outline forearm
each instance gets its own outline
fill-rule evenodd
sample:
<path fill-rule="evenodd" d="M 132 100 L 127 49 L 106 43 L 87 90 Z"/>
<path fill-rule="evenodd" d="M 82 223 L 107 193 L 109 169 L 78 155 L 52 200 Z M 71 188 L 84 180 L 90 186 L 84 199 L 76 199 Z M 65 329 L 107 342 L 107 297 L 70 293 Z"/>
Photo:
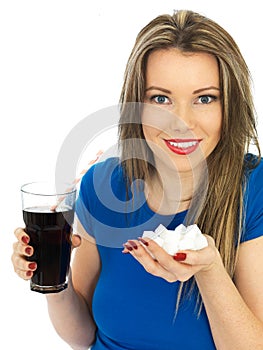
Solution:
<path fill-rule="evenodd" d="M 67 342 L 74 350 L 79 350 L 86 349 L 93 343 L 95 335 L 96 327 L 85 299 L 75 291 L 71 284 L 67 289 L 60 293 L 47 295 L 47 299 L 49 315 L 54 327 L 61 338 Z"/>
<path fill-rule="evenodd" d="M 263 349 L 263 324 L 250 310 L 245 303 L 231 279 L 224 268 L 222 264 L 218 263 L 211 270 L 198 272 L 195 277 L 205 306 L 215 343 L 218 350 L 233 350 L 231 349 L 248 350 L 250 349 L 257 350 Z"/>

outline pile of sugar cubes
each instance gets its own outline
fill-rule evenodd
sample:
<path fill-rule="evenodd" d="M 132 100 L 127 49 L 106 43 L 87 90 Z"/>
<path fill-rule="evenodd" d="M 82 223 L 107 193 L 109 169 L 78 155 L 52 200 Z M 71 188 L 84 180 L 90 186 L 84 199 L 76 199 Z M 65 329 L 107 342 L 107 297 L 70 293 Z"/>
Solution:
<path fill-rule="evenodd" d="M 168 254 L 173 255 L 177 252 L 181 250 L 198 250 L 208 246 L 208 243 L 206 238 L 202 233 L 196 224 L 188 226 L 187 227 L 182 224 L 176 227 L 175 230 L 169 230 L 161 224 L 153 231 L 144 231 L 142 238 L 149 238 L 153 240 L 165 250 Z"/>

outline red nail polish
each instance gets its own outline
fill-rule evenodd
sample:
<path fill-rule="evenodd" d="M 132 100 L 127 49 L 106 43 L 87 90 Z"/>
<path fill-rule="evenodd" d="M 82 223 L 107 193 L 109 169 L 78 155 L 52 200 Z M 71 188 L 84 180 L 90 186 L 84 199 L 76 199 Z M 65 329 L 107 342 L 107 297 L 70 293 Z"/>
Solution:
<path fill-rule="evenodd" d="M 183 261 L 185 260 L 187 256 L 186 253 L 176 253 L 173 257 L 174 260 L 179 261 Z"/>
<path fill-rule="evenodd" d="M 29 237 L 27 236 L 22 236 L 22 238 L 21 239 L 24 244 L 28 244 L 29 242 Z"/>
<path fill-rule="evenodd" d="M 25 249 L 25 253 L 28 255 L 32 254 L 31 253 L 31 249 L 32 248 L 28 247 Z"/>
<path fill-rule="evenodd" d="M 133 249 L 138 249 L 138 247 L 136 243 L 131 240 L 128 240 L 129 244 L 131 245 Z"/>
<path fill-rule="evenodd" d="M 133 249 L 130 245 L 124 244 L 124 247 L 130 251 L 134 250 Z"/>
<path fill-rule="evenodd" d="M 26 274 L 29 278 L 32 274 L 32 271 L 27 271 Z"/>
<path fill-rule="evenodd" d="M 137 239 L 145 245 L 145 246 L 149 246 L 149 243 L 142 238 L 140 237 Z"/>
<path fill-rule="evenodd" d="M 33 262 L 29 264 L 28 267 L 29 269 L 34 270 L 36 268 L 36 264 L 37 263 Z"/>

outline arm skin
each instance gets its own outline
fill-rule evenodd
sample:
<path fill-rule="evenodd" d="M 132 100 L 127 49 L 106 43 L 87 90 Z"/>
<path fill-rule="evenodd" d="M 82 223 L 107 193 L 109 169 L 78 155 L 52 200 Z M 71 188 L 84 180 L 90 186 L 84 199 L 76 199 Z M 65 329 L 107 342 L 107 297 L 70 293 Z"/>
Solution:
<path fill-rule="evenodd" d="M 238 262 L 235 275 L 234 284 L 225 270 L 222 264 L 218 263 L 208 270 L 199 272 L 195 276 L 207 313 L 215 343 L 218 350 L 230 350 L 234 349 L 243 350 L 263 350 L 263 243 L 263 237 L 261 237 L 241 244 Z"/>
<path fill-rule="evenodd" d="M 95 338 L 96 326 L 93 320 L 91 308 L 92 299 L 94 291 L 100 271 L 100 260 L 94 239 L 90 236 L 85 231 L 80 222 L 76 219 L 74 226 L 78 234 L 84 237 L 81 244 L 80 237 L 73 235 L 72 240 L 72 248 L 79 247 L 74 251 L 75 256 L 69 276 L 67 289 L 57 294 L 48 294 L 46 296 L 50 318 L 58 334 L 75 350 L 86 350 L 93 343 Z M 17 239 L 13 246 L 12 262 L 17 275 L 25 280 L 29 280 L 32 276 L 37 267 L 30 268 L 30 263 L 26 258 L 33 255 L 33 248 L 29 244 L 29 237 L 23 228 L 17 228 L 14 232 Z M 94 160 L 90 161 L 88 165 L 95 164 L 103 152 L 99 151 Z M 79 183 L 80 177 L 74 181 L 74 184 Z M 84 175 L 87 170 L 83 170 L 80 175 Z M 31 249 L 31 253 L 27 253 L 26 249 Z"/>
<path fill-rule="evenodd" d="M 67 289 L 62 292 L 55 294 L 50 294 L 46 296 L 49 314 L 54 327 L 61 338 L 65 341 L 75 350 L 86 350 L 93 343 L 95 338 L 96 326 L 92 317 L 91 305 L 93 294 L 97 281 L 100 270 L 100 258 L 93 238 L 91 237 L 88 239 L 82 239 L 81 245 L 76 249 L 72 266 L 72 273 L 69 277 L 69 285 Z M 78 221 L 77 228 L 81 226 Z"/>
<path fill-rule="evenodd" d="M 78 234 L 84 237 L 80 246 L 76 249 L 72 267 L 72 273 L 69 274 L 68 288 L 61 293 L 55 294 L 47 295 L 47 299 L 49 315 L 54 327 L 59 335 L 63 339 L 75 350 L 86 350 L 94 342 L 95 338 L 96 326 L 92 317 L 92 298 L 99 274 L 100 270 L 100 260 L 94 239 L 88 235 L 77 218 L 74 226 Z M 103 151 L 101 150 L 96 153 L 96 158 L 88 163 L 88 167 L 97 162 Z M 87 171 L 87 168 L 80 172 L 80 177 L 74 180 L 73 184 L 76 185 Z"/>
<path fill-rule="evenodd" d="M 217 350 L 263 350 L 263 282 L 263 236 L 241 244 L 239 252 L 238 261 L 233 282 L 224 267 L 219 253 L 215 246 L 212 237 L 206 236 L 209 246 L 198 251 L 185 250 L 186 258 L 183 262 L 176 261 L 161 248 L 154 241 L 147 239 L 147 249 L 155 256 L 156 260 L 154 260 L 139 241 L 128 241 L 125 245 L 124 253 L 129 253 L 144 266 L 147 272 L 163 278 L 169 282 L 180 281 L 185 281 L 194 275 L 200 291 L 210 324 L 213 337 Z"/>

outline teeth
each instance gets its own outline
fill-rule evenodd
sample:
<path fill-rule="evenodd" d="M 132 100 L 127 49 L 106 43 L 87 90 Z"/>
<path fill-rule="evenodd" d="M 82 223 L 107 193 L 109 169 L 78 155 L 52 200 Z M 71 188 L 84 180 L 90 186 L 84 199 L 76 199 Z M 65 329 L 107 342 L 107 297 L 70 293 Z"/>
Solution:
<path fill-rule="evenodd" d="M 175 142 L 168 141 L 170 145 L 171 145 L 178 148 L 188 148 L 194 146 L 198 143 L 198 141 L 182 142 L 179 143 Z"/>

